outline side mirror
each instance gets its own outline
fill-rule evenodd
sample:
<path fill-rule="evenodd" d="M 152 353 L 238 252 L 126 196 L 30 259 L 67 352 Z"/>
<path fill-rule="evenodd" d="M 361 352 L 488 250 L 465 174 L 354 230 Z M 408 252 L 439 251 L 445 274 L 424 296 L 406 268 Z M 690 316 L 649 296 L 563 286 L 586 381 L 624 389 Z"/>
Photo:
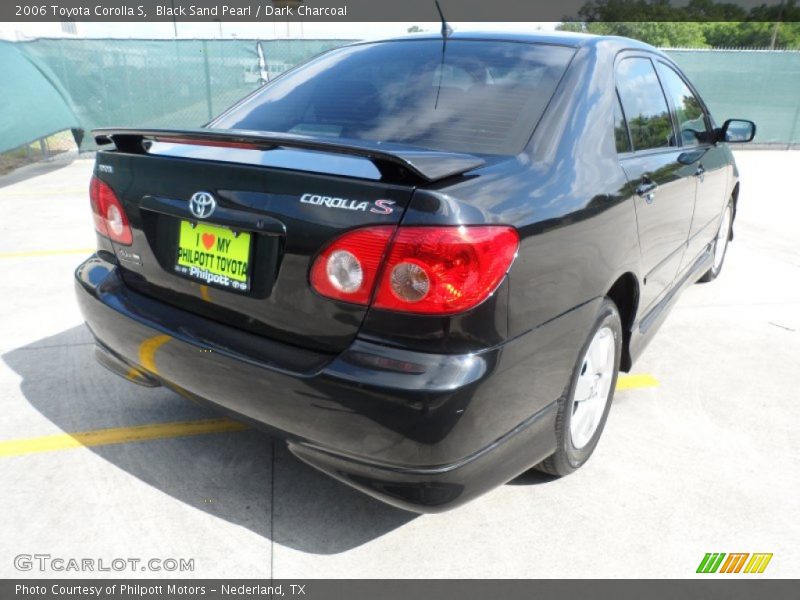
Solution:
<path fill-rule="evenodd" d="M 753 141 L 756 131 L 756 126 L 754 122 L 748 120 L 738 119 L 728 119 L 717 132 L 717 140 L 730 143 L 741 143 Z"/>

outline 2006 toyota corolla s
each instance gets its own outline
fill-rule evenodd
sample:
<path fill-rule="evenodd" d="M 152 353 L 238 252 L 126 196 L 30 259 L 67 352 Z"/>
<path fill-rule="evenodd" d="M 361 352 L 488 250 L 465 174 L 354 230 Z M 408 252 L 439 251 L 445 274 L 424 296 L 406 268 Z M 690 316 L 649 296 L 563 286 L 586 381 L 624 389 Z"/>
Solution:
<path fill-rule="evenodd" d="M 421 512 L 451 509 L 534 466 L 561 476 L 585 464 L 603 431 L 619 370 L 629 370 L 687 283 L 718 276 L 731 235 L 740 183 L 727 142 L 752 140 L 754 124 L 731 120 L 718 128 L 695 90 L 668 56 L 647 45 L 622 38 L 456 34 L 350 45 L 331 51 L 270 82 L 199 130 L 104 129 L 93 132 L 100 146 L 90 193 L 99 248 L 76 271 L 77 295 L 101 363 L 138 384 L 167 386 L 263 427 L 284 440 L 295 455 L 324 472 L 396 506 Z"/>

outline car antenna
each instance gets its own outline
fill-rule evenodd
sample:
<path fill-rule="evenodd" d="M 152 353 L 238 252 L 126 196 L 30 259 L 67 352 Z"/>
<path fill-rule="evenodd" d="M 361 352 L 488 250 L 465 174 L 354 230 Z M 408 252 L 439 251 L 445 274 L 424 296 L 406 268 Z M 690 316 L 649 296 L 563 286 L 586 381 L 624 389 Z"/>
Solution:
<path fill-rule="evenodd" d="M 439 79 L 434 109 L 435 111 L 438 107 L 438 103 L 441 87 L 443 75 L 446 49 L 447 38 L 454 32 L 446 20 L 438 0 L 435 0 L 435 5 L 439 14 L 441 22 L 442 50 Z"/>
<path fill-rule="evenodd" d="M 447 22 L 443 13 L 440 5 L 438 0 L 435 0 L 435 5 L 439 14 L 441 22 L 441 34 L 445 43 L 446 43 L 446 38 L 453 34 L 453 30 Z"/>

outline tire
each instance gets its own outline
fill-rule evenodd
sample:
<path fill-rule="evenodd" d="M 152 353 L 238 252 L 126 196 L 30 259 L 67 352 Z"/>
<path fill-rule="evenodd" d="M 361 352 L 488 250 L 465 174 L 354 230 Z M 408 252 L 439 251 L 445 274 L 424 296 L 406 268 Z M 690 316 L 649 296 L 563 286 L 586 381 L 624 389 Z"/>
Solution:
<path fill-rule="evenodd" d="M 711 268 L 698 279 L 698 282 L 703 283 L 710 282 L 717 278 L 721 272 L 727 250 L 728 244 L 731 238 L 731 234 L 733 222 L 733 203 L 731 199 L 728 203 L 723 214 L 717 234 L 714 241 L 714 262 Z"/>
<path fill-rule="evenodd" d="M 580 352 L 568 386 L 558 403 L 555 429 L 557 444 L 556 452 L 534 468 L 555 476 L 568 475 L 586 463 L 592 454 L 602 434 L 612 401 L 619 371 L 622 342 L 622 329 L 620 316 L 615 303 L 608 298 L 604 298 L 590 333 Z M 613 358 L 603 354 L 613 349 Z M 593 366 L 592 361 L 599 364 Z"/>

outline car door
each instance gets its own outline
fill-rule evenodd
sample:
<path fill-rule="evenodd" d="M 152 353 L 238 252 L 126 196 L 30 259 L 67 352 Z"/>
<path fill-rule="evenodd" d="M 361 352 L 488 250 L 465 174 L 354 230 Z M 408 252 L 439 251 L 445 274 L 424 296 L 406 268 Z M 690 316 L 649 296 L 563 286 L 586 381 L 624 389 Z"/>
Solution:
<path fill-rule="evenodd" d="M 684 253 L 694 211 L 695 195 L 694 168 L 682 162 L 682 152 L 665 95 L 657 76 L 654 63 L 647 54 L 624 54 L 616 64 L 616 85 L 629 138 L 628 149 L 620 153 L 621 164 L 628 178 L 630 191 L 635 207 L 639 232 L 642 272 L 640 303 L 643 315 L 650 311 L 669 290 L 676 278 Z"/>
<path fill-rule="evenodd" d="M 682 75 L 673 66 L 658 60 L 658 72 L 664 89 L 670 102 L 682 150 L 680 159 L 692 172 L 695 183 L 695 207 L 685 253 L 680 268 L 681 272 L 690 267 L 714 238 L 727 197 L 729 160 L 724 148 L 714 143 L 712 122 L 701 100 Z"/>

